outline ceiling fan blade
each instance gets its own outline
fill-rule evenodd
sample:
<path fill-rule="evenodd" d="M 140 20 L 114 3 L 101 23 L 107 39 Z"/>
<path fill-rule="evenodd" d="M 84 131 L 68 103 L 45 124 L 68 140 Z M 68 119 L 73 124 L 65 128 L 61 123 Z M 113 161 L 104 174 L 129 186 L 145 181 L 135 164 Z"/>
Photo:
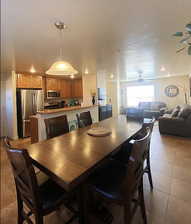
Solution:
<path fill-rule="evenodd" d="M 186 25 L 186 30 L 189 32 L 191 32 L 191 23 L 190 23 Z"/>
<path fill-rule="evenodd" d="M 182 37 L 183 36 L 183 32 L 177 32 L 173 34 L 173 36 L 178 37 Z"/>
<path fill-rule="evenodd" d="M 180 43 L 183 43 L 191 38 L 191 35 L 187 37 L 182 39 L 181 41 L 180 39 Z"/>
<path fill-rule="evenodd" d="M 191 44 L 188 48 L 188 55 L 191 55 Z"/>
<path fill-rule="evenodd" d="M 184 50 L 186 47 L 184 47 L 182 48 L 177 50 L 176 53 L 178 53 Z"/>
<path fill-rule="evenodd" d="M 127 80 L 128 83 L 135 83 L 139 80 L 136 79 L 132 79 L 134 80 Z"/>
<path fill-rule="evenodd" d="M 154 78 L 146 78 L 144 79 L 150 81 L 151 80 L 155 80 L 157 78 L 152 77 Z"/>
<path fill-rule="evenodd" d="M 143 80 L 145 79 L 141 78 L 137 77 L 139 78 L 127 80 L 127 82 L 131 83 L 135 83 L 145 81 Z"/>

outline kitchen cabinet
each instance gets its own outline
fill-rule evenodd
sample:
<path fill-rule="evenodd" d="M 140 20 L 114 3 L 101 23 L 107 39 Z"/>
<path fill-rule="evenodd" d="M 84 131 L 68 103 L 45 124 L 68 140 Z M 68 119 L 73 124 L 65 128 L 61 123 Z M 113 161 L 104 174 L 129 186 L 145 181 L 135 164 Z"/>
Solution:
<path fill-rule="evenodd" d="M 42 76 L 38 75 L 24 74 L 17 74 L 17 82 L 16 84 L 17 88 L 42 88 Z"/>
<path fill-rule="evenodd" d="M 75 79 L 77 80 L 72 80 L 72 97 L 75 98 L 82 98 L 83 96 L 82 80 L 83 79 Z"/>
<path fill-rule="evenodd" d="M 31 75 L 17 74 L 17 88 L 30 88 L 30 81 Z"/>
<path fill-rule="evenodd" d="M 60 82 L 60 91 L 61 97 L 66 98 L 71 98 L 72 96 L 71 85 L 71 83 L 72 85 L 71 80 L 68 80 L 62 79 L 58 82 Z"/>
<path fill-rule="evenodd" d="M 60 91 L 60 79 L 54 78 L 46 78 L 46 86 L 47 92 L 49 90 L 53 90 Z"/>
<path fill-rule="evenodd" d="M 74 80 L 69 79 L 65 79 L 48 77 L 45 78 L 45 77 L 39 75 L 27 74 L 17 74 L 17 88 L 42 88 L 45 92 L 49 90 L 53 90 L 61 92 L 60 93 L 61 97 L 66 98 L 82 98 L 83 96 L 82 79 L 72 79 Z"/>
<path fill-rule="evenodd" d="M 83 96 L 82 83 L 82 79 L 70 80 L 60 79 L 62 80 L 59 80 L 60 85 L 60 89 L 61 97 L 66 98 L 82 98 Z"/>
<path fill-rule="evenodd" d="M 68 79 L 48 78 L 46 78 L 46 82 L 47 90 L 53 90 L 60 91 L 60 93 L 61 97 L 66 98 L 81 98 L 83 97 L 82 80 L 83 79 L 76 79 L 72 80 Z"/>
<path fill-rule="evenodd" d="M 38 75 L 31 75 L 31 88 L 42 88 L 42 76 Z"/>

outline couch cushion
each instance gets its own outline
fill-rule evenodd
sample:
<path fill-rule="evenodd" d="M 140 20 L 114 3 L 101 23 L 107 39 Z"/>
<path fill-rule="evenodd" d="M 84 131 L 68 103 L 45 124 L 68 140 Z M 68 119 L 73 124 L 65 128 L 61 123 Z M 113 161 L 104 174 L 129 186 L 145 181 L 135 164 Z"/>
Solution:
<path fill-rule="evenodd" d="M 191 105 L 183 105 L 180 110 L 178 114 L 178 117 L 182 118 L 187 119 L 191 113 Z"/>
<path fill-rule="evenodd" d="M 165 114 L 161 117 L 164 118 L 172 118 L 172 114 Z"/>
<path fill-rule="evenodd" d="M 151 110 L 154 110 L 157 111 L 161 109 L 159 108 L 166 107 L 166 104 L 162 102 L 151 102 Z"/>
<path fill-rule="evenodd" d="M 181 108 L 179 107 L 181 106 L 176 106 L 173 110 L 171 115 L 173 116 L 171 117 L 177 117 L 179 113 Z"/>
<path fill-rule="evenodd" d="M 151 102 L 140 102 L 138 107 L 140 108 L 138 109 L 149 110 L 150 110 L 151 104 Z"/>

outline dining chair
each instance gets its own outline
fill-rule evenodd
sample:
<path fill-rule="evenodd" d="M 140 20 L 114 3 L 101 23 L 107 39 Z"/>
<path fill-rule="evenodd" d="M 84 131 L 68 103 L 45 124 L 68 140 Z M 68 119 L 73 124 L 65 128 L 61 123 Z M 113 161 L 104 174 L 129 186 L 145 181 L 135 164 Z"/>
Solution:
<path fill-rule="evenodd" d="M 129 159 L 130 154 L 132 149 L 132 144 L 131 144 L 128 142 L 124 144 L 119 151 L 119 152 L 113 155 L 112 158 L 119 161 L 123 163 L 127 163 Z M 153 190 L 153 186 L 152 175 L 150 161 L 150 140 L 149 142 L 147 152 L 147 157 L 146 155 L 145 162 L 144 173 L 147 173 L 151 189 L 152 190 Z M 134 137 L 135 140 L 139 140 L 140 139 L 145 135 L 145 132 L 146 128 L 150 128 L 152 134 L 154 124 L 155 120 L 154 118 L 152 119 L 144 119 L 141 131 L 136 135 Z"/>
<path fill-rule="evenodd" d="M 69 193 L 65 193 L 67 192 L 50 179 L 45 182 L 39 186 L 32 162 L 32 161 L 26 149 L 16 149 L 11 147 L 9 141 L 5 137 L 4 142 L 6 150 L 12 169 L 14 177 L 16 189 L 17 196 L 18 214 L 18 224 L 22 224 L 25 220 L 29 224 L 33 224 L 33 223 L 30 217 L 33 213 L 34 219 L 36 224 L 43 224 L 43 217 L 47 215 L 56 210 L 63 204 L 73 212 L 75 213 L 75 215 L 70 218 L 66 223 L 70 223 L 76 218 L 76 211 L 68 205 L 69 201 Z M 29 212 L 25 212 L 27 206 Z"/>
<path fill-rule="evenodd" d="M 79 128 L 85 127 L 91 125 L 92 123 L 92 119 L 90 111 L 86 111 L 88 112 L 83 112 L 79 114 L 76 114 L 78 125 Z"/>
<path fill-rule="evenodd" d="M 153 185 L 152 174 L 151 170 L 150 157 L 150 149 L 151 141 L 149 141 L 147 153 L 146 160 L 146 166 L 144 168 L 144 173 L 147 173 L 151 189 L 152 191 L 153 189 Z M 151 132 L 152 135 L 153 127 L 155 122 L 155 118 L 152 119 L 149 122 L 143 123 L 143 130 L 147 128 L 150 128 Z"/>
<path fill-rule="evenodd" d="M 133 140 L 129 143 L 132 144 L 132 149 L 127 164 L 121 163 L 120 161 L 109 159 L 103 167 L 97 171 L 90 177 L 88 187 L 89 185 L 90 192 L 96 193 L 99 196 L 105 201 L 118 204 L 124 206 L 124 224 L 130 224 L 137 209 L 139 205 L 140 206 L 144 224 L 147 224 L 147 220 L 145 208 L 143 186 L 144 162 L 147 154 L 147 150 L 151 135 L 151 131 L 148 127 L 146 130 L 146 135 L 141 139 L 137 140 Z"/>
<path fill-rule="evenodd" d="M 60 135 L 62 135 L 69 132 L 69 127 L 67 119 L 67 116 L 65 115 L 56 117 L 52 118 L 49 118 L 44 120 L 46 128 L 47 139 L 48 139 L 59 136 Z"/>

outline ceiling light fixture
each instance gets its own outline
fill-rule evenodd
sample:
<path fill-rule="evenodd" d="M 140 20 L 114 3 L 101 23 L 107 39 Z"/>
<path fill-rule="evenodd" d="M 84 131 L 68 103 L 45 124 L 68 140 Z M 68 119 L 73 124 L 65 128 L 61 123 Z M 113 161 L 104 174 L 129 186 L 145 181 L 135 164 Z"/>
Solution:
<path fill-rule="evenodd" d="M 111 73 L 110 78 L 113 79 L 114 77 L 113 73 L 112 75 Z"/>
<path fill-rule="evenodd" d="M 71 75 L 70 78 L 73 79 L 76 77 L 73 75 Z"/>
<path fill-rule="evenodd" d="M 89 74 L 89 72 L 87 68 L 86 68 L 84 73 L 87 74 Z"/>
<path fill-rule="evenodd" d="M 32 73 L 36 73 L 36 71 L 34 67 L 35 66 L 31 66 L 30 72 Z"/>
<path fill-rule="evenodd" d="M 165 67 L 163 66 L 162 65 L 160 71 L 164 72 L 165 71 L 166 71 Z"/>
<path fill-rule="evenodd" d="M 52 64 L 52 66 L 46 72 L 46 74 L 51 75 L 65 76 L 69 76 L 74 75 L 78 73 L 78 71 L 74 69 L 72 65 L 70 63 L 63 60 L 63 56 L 62 41 L 63 32 L 68 28 L 63 22 L 57 22 L 53 25 L 59 30 L 60 34 L 60 60 L 59 60 Z"/>

